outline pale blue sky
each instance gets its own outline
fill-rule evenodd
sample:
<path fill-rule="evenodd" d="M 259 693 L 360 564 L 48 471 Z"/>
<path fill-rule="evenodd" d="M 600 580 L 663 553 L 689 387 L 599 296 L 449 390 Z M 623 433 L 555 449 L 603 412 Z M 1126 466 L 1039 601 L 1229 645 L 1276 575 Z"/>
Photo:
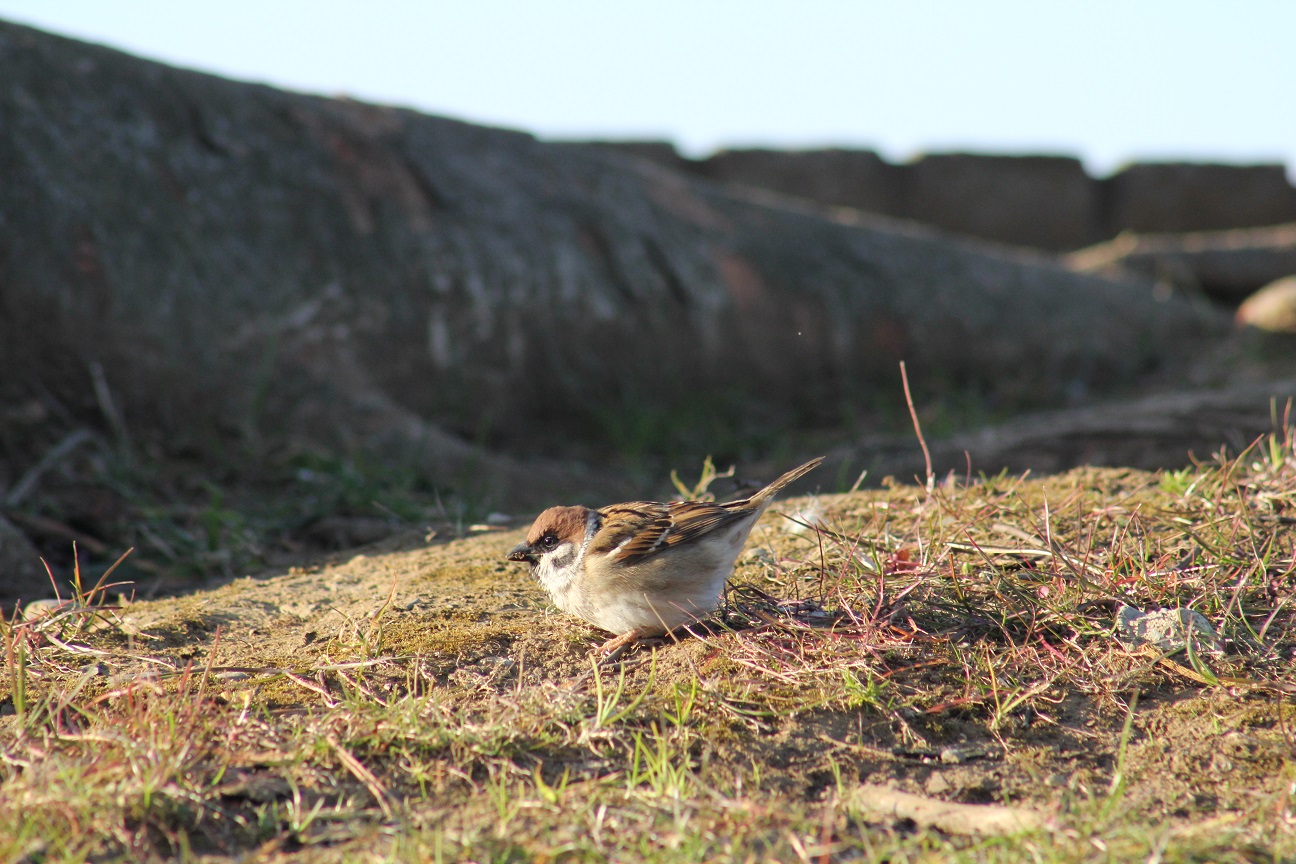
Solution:
<path fill-rule="evenodd" d="M 898 160 L 926 151 L 1042 152 L 1078 155 L 1099 174 L 1133 159 L 1183 159 L 1296 164 L 1296 0 L 1220 2 L 1139 0 L 911 0 L 904 2 L 657 0 L 651 3 L 583 0 L 470 0 L 447 2 L 304 0 L 0 0 L 0 16 L 191 68 L 302 90 L 414 107 L 427 112 L 527 130 L 542 136 L 670 139 L 693 156 L 724 146 L 859 146 Z"/>

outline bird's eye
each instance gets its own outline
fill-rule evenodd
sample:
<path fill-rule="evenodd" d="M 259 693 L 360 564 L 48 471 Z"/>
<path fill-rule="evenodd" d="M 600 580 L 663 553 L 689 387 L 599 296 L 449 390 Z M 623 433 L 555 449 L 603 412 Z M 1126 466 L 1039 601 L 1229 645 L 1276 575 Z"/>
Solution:
<path fill-rule="evenodd" d="M 553 550 L 558 544 L 558 539 L 555 535 L 547 534 L 540 539 L 540 545 L 547 550 Z"/>

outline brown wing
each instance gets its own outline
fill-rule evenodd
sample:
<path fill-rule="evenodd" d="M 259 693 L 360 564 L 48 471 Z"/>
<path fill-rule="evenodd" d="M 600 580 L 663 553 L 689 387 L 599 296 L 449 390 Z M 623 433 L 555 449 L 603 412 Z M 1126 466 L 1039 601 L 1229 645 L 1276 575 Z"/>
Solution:
<path fill-rule="evenodd" d="M 665 503 L 653 502 L 635 502 L 611 505 L 598 511 L 602 520 L 601 526 L 590 547 L 590 552 L 597 555 L 610 555 L 610 562 L 615 565 L 637 563 L 650 556 L 692 541 L 703 535 L 747 518 L 753 518 L 763 511 L 775 494 L 788 484 L 806 473 L 823 461 L 822 456 L 788 472 L 749 498 L 723 504 L 694 501 Z"/>
<path fill-rule="evenodd" d="M 738 510 L 729 505 L 722 505 L 706 502 L 689 501 L 668 503 L 643 502 L 627 505 L 614 505 L 599 511 L 604 517 L 604 531 L 590 551 L 608 553 L 616 550 L 612 559 L 618 563 L 634 561 L 690 541 L 751 514 L 749 509 Z"/>
<path fill-rule="evenodd" d="M 667 505 L 655 502 L 634 502 L 626 504 L 611 505 L 598 511 L 602 519 L 602 526 L 594 538 L 589 551 L 593 554 L 608 554 L 616 550 L 616 559 L 622 559 L 627 548 L 649 550 L 668 533 L 672 525 Z"/>

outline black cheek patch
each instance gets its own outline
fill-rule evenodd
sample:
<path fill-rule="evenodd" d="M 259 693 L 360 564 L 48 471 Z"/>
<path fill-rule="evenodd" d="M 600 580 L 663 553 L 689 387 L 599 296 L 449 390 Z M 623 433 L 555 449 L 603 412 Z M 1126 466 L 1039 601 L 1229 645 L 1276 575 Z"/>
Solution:
<path fill-rule="evenodd" d="M 554 567 L 560 569 L 568 566 L 576 559 L 576 548 L 574 544 L 570 543 L 564 543 L 551 552 L 546 556 Z"/>

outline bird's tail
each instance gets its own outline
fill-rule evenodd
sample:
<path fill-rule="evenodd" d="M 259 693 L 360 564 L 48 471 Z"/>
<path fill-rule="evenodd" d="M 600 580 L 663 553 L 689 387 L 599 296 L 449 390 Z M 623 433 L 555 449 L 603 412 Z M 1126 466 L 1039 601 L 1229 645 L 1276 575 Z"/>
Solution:
<path fill-rule="evenodd" d="M 821 456 L 811 460 L 787 472 L 771 483 L 750 497 L 747 501 L 759 505 L 764 505 L 786 486 L 803 476 L 821 464 L 825 458 Z"/>

